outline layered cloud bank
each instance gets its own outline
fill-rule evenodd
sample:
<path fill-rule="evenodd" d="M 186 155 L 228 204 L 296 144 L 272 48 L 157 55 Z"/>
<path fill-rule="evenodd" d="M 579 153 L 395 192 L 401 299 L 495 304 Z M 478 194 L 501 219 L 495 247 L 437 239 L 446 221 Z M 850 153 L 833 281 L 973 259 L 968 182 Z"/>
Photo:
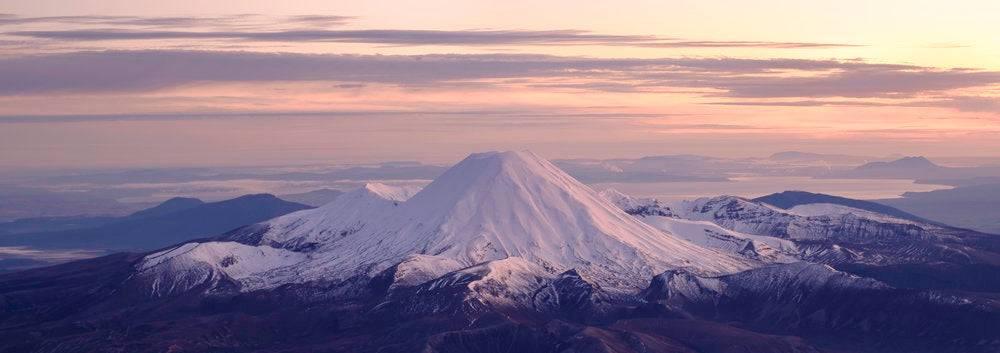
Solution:
<path fill-rule="evenodd" d="M 140 139 L 164 156 L 193 144 L 201 150 L 229 149 L 239 140 L 241 148 L 211 158 L 230 159 L 246 151 L 274 150 L 256 135 L 267 130 L 282 148 L 328 153 L 339 158 L 378 160 L 389 158 L 456 158 L 426 146 L 450 139 L 458 149 L 530 147 L 565 157 L 583 157 L 547 146 L 573 141 L 576 151 L 607 151 L 601 155 L 673 153 L 732 154 L 734 144 L 755 146 L 746 155 L 793 149 L 839 152 L 840 148 L 885 149 L 911 154 L 989 154 L 1000 131 L 1000 72 L 997 67 L 965 67 L 920 57 L 913 61 L 878 55 L 887 49 L 884 38 L 843 41 L 827 36 L 747 37 L 696 36 L 697 31 L 645 32 L 547 25 L 467 28 L 445 22 L 429 26 L 370 20 L 348 13 L 304 15 L 43 15 L 0 14 L 0 98 L 0 124 L 7 125 L 0 165 L 57 165 L 94 156 L 119 156 L 122 165 L 137 162 L 133 153 Z M 398 141 L 369 156 L 349 156 L 340 151 L 379 140 Z M 348 145 L 309 134 L 291 126 L 309 126 L 348 136 Z M 949 50 L 967 51 L 970 46 L 934 42 L 923 48 L 950 58 Z M 184 121 L 185 138 L 155 134 L 176 128 L 177 121 Z M 102 131 L 102 138 L 81 137 L 80 129 Z M 171 163 L 211 163 L 187 158 Z"/>

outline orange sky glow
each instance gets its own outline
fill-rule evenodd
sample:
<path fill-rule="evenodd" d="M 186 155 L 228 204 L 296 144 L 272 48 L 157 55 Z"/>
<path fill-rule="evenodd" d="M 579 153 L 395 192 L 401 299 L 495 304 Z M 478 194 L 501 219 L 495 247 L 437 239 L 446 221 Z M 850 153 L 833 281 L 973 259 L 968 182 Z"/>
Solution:
<path fill-rule="evenodd" d="M 345 163 L 401 159 L 448 163 L 475 150 L 528 148 L 552 158 L 617 157 L 687 153 L 720 156 L 759 156 L 785 150 L 867 155 L 1000 156 L 1000 2 L 992 1 L 588 1 L 422 2 L 356 1 L 201 1 L 17 0 L 0 3 L 0 169 L 35 168 Z"/>

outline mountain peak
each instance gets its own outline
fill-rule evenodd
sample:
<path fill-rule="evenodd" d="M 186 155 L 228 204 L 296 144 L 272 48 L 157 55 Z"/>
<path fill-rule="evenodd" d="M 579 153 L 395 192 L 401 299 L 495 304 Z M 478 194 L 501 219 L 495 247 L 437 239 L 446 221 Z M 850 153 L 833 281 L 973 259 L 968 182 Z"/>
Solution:
<path fill-rule="evenodd" d="M 472 154 L 447 170 L 443 175 L 436 179 L 422 191 L 414 196 L 411 203 L 432 203 L 439 205 L 451 199 L 462 197 L 466 192 L 486 192 L 495 191 L 505 188 L 530 187 L 530 184 L 554 182 L 565 186 L 572 178 L 544 159 L 530 152 L 524 151 L 504 151 L 502 152 L 488 152 Z"/>
<path fill-rule="evenodd" d="M 885 169 L 889 168 L 898 169 L 919 169 L 940 168 L 940 166 L 934 163 L 925 157 L 921 156 L 908 156 L 896 160 L 885 162 L 874 162 L 868 163 L 857 168 L 861 170 L 866 169 Z"/>
<path fill-rule="evenodd" d="M 891 164 L 903 166 L 916 166 L 937 167 L 937 165 L 925 157 L 921 156 L 911 156 L 905 157 L 894 161 L 888 162 Z"/>
<path fill-rule="evenodd" d="M 535 177 L 552 176 L 554 170 L 559 170 L 548 161 L 529 151 L 493 151 L 471 154 L 444 173 L 449 175 L 448 182 L 459 181 L 453 179 L 464 179 L 470 181 L 477 178 L 493 178 L 502 174 L 508 177 Z"/>
<path fill-rule="evenodd" d="M 611 269 L 623 282 L 627 279 L 645 280 L 661 267 L 690 267 L 701 272 L 722 272 L 743 266 L 737 261 L 677 239 L 636 220 L 586 186 L 536 154 L 525 151 L 473 153 L 451 168 L 399 207 L 399 211 L 382 224 L 393 230 L 379 231 L 356 241 L 377 244 L 394 244 L 394 251 L 384 246 L 378 249 L 379 254 L 396 258 L 414 253 L 421 253 L 450 258 L 467 265 L 517 257 L 549 269 L 562 271 L 574 268 L 588 274 L 603 272 L 594 277 L 612 280 Z M 369 245 L 359 244 L 358 249 L 364 249 Z"/>
<path fill-rule="evenodd" d="M 466 157 L 466 160 L 475 159 L 486 159 L 491 160 L 513 162 L 533 160 L 545 160 L 529 150 L 522 150 L 518 151 L 512 150 L 506 151 L 492 151 L 473 153 Z"/>

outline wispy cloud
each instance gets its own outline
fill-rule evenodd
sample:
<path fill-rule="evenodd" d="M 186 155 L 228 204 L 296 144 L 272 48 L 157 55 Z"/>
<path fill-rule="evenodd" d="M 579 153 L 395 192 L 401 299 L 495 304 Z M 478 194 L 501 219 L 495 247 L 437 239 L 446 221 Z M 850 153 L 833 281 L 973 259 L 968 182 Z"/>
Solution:
<path fill-rule="evenodd" d="M 952 96 L 936 101 L 927 103 L 928 106 L 934 106 L 954 108 L 961 111 L 974 112 L 993 112 L 1000 113 L 1000 97 L 968 96 Z"/>
<path fill-rule="evenodd" d="M 373 117 L 432 116 L 446 121 L 451 117 L 462 119 L 464 123 L 468 123 L 471 117 L 502 118 L 502 122 L 507 124 L 516 120 L 519 124 L 532 122 L 537 123 L 541 121 L 549 123 L 556 121 L 567 123 L 579 118 L 585 118 L 593 120 L 617 120 L 641 118 L 661 118 L 673 115 L 660 113 L 639 113 L 615 110 L 614 107 L 592 107 L 586 108 L 558 106 L 545 106 L 520 109 L 492 109 L 488 106 L 476 109 L 351 109 L 308 111 L 245 111 L 223 112 L 218 111 L 111 114 L 29 115 L 0 115 L 0 123 L 49 123 L 72 122 L 127 121 L 163 121 L 221 119 L 242 119 L 296 117 Z"/>
<path fill-rule="evenodd" d="M 734 100 L 730 101 L 720 101 L 708 102 L 704 104 L 717 105 L 748 106 L 772 106 L 795 107 L 811 107 L 834 106 L 900 106 L 900 103 L 891 103 L 864 101 L 836 100 L 746 100 Z"/>
<path fill-rule="evenodd" d="M 221 16 L 171 16 L 167 17 L 133 16 L 101 16 L 97 15 L 81 16 L 58 16 L 24 17 L 13 14 L 0 14 L 0 26 L 35 25 L 67 25 L 138 28 L 183 28 L 200 27 L 219 28 L 239 26 L 257 26 L 281 24 L 293 24 L 315 27 L 324 27 L 342 25 L 349 22 L 354 17 L 346 16 L 322 15 L 304 15 L 273 18 L 255 14 L 241 14 Z"/>
<path fill-rule="evenodd" d="M 214 39 L 237 40 L 260 42 L 328 42 L 394 45 L 483 46 L 506 45 L 593 45 L 662 48 L 779 48 L 826 48 L 860 46 L 853 44 L 809 42 L 735 41 L 692 41 L 650 36 L 597 34 L 578 30 L 554 30 L 536 31 L 514 30 L 415 30 L 393 29 L 341 30 L 234 31 L 162 31 L 119 29 L 81 29 L 77 30 L 61 30 L 9 31 L 4 35 L 59 40 L 109 41 L 113 40 Z"/>
<path fill-rule="evenodd" d="M 931 97 L 925 99 L 890 101 L 838 100 L 738 100 L 708 102 L 704 104 L 717 105 L 746 106 L 807 107 L 824 107 L 828 106 L 841 107 L 938 107 L 953 108 L 960 111 L 973 112 L 991 112 L 1000 113 L 1000 98 L 996 97 L 972 96 L 945 96 Z"/>
<path fill-rule="evenodd" d="M 101 16 L 21 17 L 8 14 L 0 16 L 0 26 L 33 24 L 38 25 L 55 25 L 55 29 L 9 30 L 2 34 L 8 36 L 65 41 L 217 40 L 260 42 L 328 42 L 404 46 L 436 45 L 441 46 L 558 45 L 591 45 L 660 48 L 756 48 L 789 49 L 851 47 L 860 45 L 843 43 L 763 41 L 726 41 L 696 40 L 646 35 L 624 35 L 602 34 L 579 30 L 491 30 L 485 29 L 459 30 L 410 29 L 377 28 L 373 29 L 332 30 L 328 28 L 348 23 L 353 17 L 345 16 L 305 15 L 270 19 L 259 15 L 239 15 L 219 17 L 159 17 Z M 80 28 L 66 29 L 64 25 L 76 25 Z M 274 25 L 285 29 L 273 29 Z"/>
<path fill-rule="evenodd" d="M 862 67 L 857 70 L 848 70 L 815 77 L 742 77 L 730 79 L 717 83 L 728 91 L 727 95 L 737 97 L 878 97 L 905 96 L 922 92 L 948 90 L 962 88 L 983 86 L 1000 83 L 1000 72 L 967 70 L 963 69 L 944 70 L 925 68 L 897 70 L 871 69 Z"/>
<path fill-rule="evenodd" d="M 200 82 L 325 81 L 351 85 L 374 83 L 414 86 L 482 85 L 486 86 L 517 85 L 615 92 L 655 92 L 674 89 L 708 89 L 703 95 L 750 99 L 773 98 L 798 98 L 802 100 L 782 102 L 778 105 L 810 105 L 831 104 L 810 99 L 835 97 L 896 99 L 916 97 L 927 93 L 1000 84 L 1000 71 L 946 70 L 914 66 L 830 60 L 709 58 L 609 59 L 536 55 L 471 54 L 467 55 L 345 55 L 207 51 L 150 51 L 119 51 L 79 52 L 0 58 L 0 95 L 40 94 L 58 92 L 148 91 Z M 963 105 L 973 108 L 978 101 L 968 100 Z M 734 102 L 729 104 L 765 104 L 769 103 Z M 978 107 L 991 107 L 980 101 Z"/>

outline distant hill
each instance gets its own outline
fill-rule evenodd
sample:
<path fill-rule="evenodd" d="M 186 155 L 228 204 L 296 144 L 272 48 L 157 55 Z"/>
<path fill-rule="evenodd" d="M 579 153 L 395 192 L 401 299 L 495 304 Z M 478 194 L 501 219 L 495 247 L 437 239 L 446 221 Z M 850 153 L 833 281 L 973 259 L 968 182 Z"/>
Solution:
<path fill-rule="evenodd" d="M 911 156 L 889 161 L 870 162 L 849 170 L 831 173 L 824 176 L 830 178 L 892 179 L 912 179 L 917 180 L 950 179 L 959 180 L 995 176 L 1000 176 L 1000 168 L 987 166 L 971 167 L 950 167 L 939 165 L 924 157 L 918 156 Z"/>
<path fill-rule="evenodd" d="M 879 203 L 836 196 L 802 191 L 783 191 L 785 192 L 776 193 L 753 199 L 755 201 L 762 202 L 783 209 L 790 209 L 798 205 L 823 203 L 840 205 L 869 211 L 888 215 L 899 218 L 921 222 L 931 222 L 926 219 L 886 205 Z"/>
<path fill-rule="evenodd" d="M 996 166 L 952 167 L 939 165 L 924 157 L 906 157 L 891 161 L 867 163 L 850 170 L 831 173 L 823 177 L 838 178 L 895 179 L 914 179 L 922 182 L 943 181 L 950 185 L 961 185 L 990 178 L 1000 177 L 1000 167 Z"/>
<path fill-rule="evenodd" d="M 905 157 L 896 160 L 885 162 L 871 162 L 858 167 L 857 170 L 883 170 L 887 171 L 902 170 L 923 170 L 944 168 L 919 155 L 914 157 Z"/>
<path fill-rule="evenodd" d="M 961 227 L 973 229 L 989 233 L 1000 234 L 1000 209 L 996 206 L 1000 196 L 1000 182 L 992 184 L 976 184 L 948 189 L 925 192 L 907 192 L 901 198 L 878 200 L 878 202 L 918 215 Z"/>
<path fill-rule="evenodd" d="M 279 198 L 287 201 L 299 203 L 315 207 L 321 206 L 331 202 L 337 197 L 343 193 L 342 191 L 331 189 L 327 189 L 320 189 L 301 193 L 280 195 Z"/>
<path fill-rule="evenodd" d="M 269 194 L 255 194 L 218 202 L 206 203 L 196 199 L 178 198 L 169 200 L 155 207 L 132 214 L 98 227 L 63 231 L 9 235 L 0 237 L 0 246 L 26 246 L 36 248 L 135 250 L 154 249 L 188 240 L 220 234 L 241 226 L 259 222 L 296 211 L 311 208 L 310 206 L 283 200 Z"/>

